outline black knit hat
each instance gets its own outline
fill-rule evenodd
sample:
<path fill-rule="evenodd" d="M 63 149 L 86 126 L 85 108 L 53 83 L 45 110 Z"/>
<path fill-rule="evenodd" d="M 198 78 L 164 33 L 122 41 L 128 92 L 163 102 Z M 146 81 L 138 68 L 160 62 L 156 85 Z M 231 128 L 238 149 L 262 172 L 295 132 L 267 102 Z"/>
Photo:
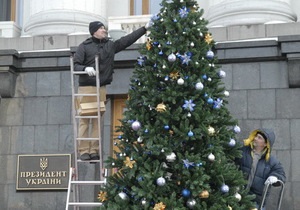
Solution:
<path fill-rule="evenodd" d="M 267 138 L 265 134 L 266 133 L 264 133 L 260 131 L 258 131 L 257 134 L 260 134 L 264 139 L 266 143 L 268 139 Z"/>
<path fill-rule="evenodd" d="M 100 27 L 104 26 L 104 24 L 102 22 L 98 21 L 93 21 L 95 22 L 90 22 L 89 27 L 89 31 L 92 36 Z"/>

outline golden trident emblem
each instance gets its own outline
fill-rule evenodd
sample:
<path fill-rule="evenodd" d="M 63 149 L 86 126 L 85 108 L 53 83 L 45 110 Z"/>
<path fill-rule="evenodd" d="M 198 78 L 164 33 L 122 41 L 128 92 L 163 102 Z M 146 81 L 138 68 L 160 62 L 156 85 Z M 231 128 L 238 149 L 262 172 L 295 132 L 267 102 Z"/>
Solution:
<path fill-rule="evenodd" d="M 44 170 L 48 167 L 48 159 L 44 157 L 42 158 L 40 158 L 40 167 L 43 171 Z"/>

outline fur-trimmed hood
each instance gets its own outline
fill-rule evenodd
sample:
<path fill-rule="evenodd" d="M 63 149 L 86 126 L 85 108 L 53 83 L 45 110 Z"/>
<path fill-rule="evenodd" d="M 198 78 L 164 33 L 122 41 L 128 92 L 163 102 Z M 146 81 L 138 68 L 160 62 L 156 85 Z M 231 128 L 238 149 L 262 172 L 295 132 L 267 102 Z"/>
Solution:
<path fill-rule="evenodd" d="M 267 139 L 267 146 L 264 151 L 265 156 L 266 160 L 269 160 L 271 152 L 272 147 L 275 141 L 275 135 L 273 131 L 273 130 L 265 128 L 261 128 L 259 129 L 253 130 L 250 134 L 248 138 L 244 140 L 244 145 L 247 146 L 251 146 L 249 147 L 253 148 L 253 141 L 257 133 L 260 132 L 264 134 Z"/>

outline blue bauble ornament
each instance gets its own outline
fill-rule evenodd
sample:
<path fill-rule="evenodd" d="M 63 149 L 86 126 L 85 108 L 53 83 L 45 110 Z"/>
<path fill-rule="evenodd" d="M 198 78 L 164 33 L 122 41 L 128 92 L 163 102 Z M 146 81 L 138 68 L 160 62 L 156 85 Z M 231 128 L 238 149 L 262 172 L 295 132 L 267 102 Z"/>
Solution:
<path fill-rule="evenodd" d="M 195 134 L 191 131 L 189 131 L 188 134 L 189 137 L 191 137 Z"/>
<path fill-rule="evenodd" d="M 210 60 L 214 58 L 214 54 L 213 51 L 209 50 L 208 52 L 207 50 L 206 57 L 206 58 Z"/>
<path fill-rule="evenodd" d="M 213 99 L 212 98 L 208 98 L 207 101 L 207 103 L 212 104 L 213 103 Z"/>
<path fill-rule="evenodd" d="M 183 189 L 182 192 L 182 196 L 186 198 L 190 197 L 191 192 L 189 192 L 191 191 L 187 189 Z"/>
<path fill-rule="evenodd" d="M 164 128 L 165 130 L 169 130 L 169 125 L 165 125 Z"/>
<path fill-rule="evenodd" d="M 144 180 L 145 179 L 141 176 L 137 178 L 138 182 L 140 182 Z"/>

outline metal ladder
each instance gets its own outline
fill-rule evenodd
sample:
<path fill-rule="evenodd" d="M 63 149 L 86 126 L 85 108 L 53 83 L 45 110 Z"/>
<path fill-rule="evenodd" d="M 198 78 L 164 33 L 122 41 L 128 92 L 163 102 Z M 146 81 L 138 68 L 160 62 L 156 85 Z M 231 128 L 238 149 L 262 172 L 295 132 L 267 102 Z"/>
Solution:
<path fill-rule="evenodd" d="M 73 121 L 74 143 L 74 167 L 70 168 L 70 173 L 68 186 L 66 206 L 66 210 L 69 210 L 69 207 L 73 207 L 74 210 L 78 210 L 80 206 L 81 207 L 95 207 L 103 205 L 101 202 L 84 202 L 80 200 L 80 186 L 84 185 L 89 186 L 105 185 L 106 183 L 107 170 L 103 168 L 103 156 L 101 136 L 102 135 L 101 128 L 100 98 L 99 67 L 99 56 L 97 55 L 95 56 L 96 72 L 96 93 L 91 94 L 87 94 L 77 93 L 75 89 L 75 77 L 81 74 L 88 74 L 83 71 L 74 71 L 74 59 L 72 54 L 70 57 L 71 80 L 72 92 L 72 111 Z M 78 141 L 83 141 L 85 140 L 93 141 L 95 140 L 99 141 L 99 154 L 100 160 L 95 160 L 83 161 L 79 159 L 78 154 Z M 97 115 L 93 116 L 82 116 L 78 115 L 75 105 L 76 98 L 81 96 L 86 96 L 97 97 L 97 104 L 100 104 L 97 107 Z M 78 138 L 78 127 L 80 119 L 98 119 L 98 138 Z M 99 164 L 99 180 L 90 181 L 78 180 L 79 176 L 78 163 L 90 163 Z M 72 198 L 70 197 L 72 193 Z"/>
<path fill-rule="evenodd" d="M 281 206 L 281 204 L 283 196 L 285 185 L 283 181 L 279 180 L 274 184 L 272 184 L 276 186 L 274 187 L 281 187 L 279 195 L 279 198 L 277 204 L 276 210 L 280 210 Z M 259 210 L 262 210 L 263 206 L 264 206 L 265 200 L 267 196 L 269 189 L 269 188 L 273 185 L 269 183 L 265 185 L 263 192 L 263 197 L 261 203 L 259 207 Z"/>

